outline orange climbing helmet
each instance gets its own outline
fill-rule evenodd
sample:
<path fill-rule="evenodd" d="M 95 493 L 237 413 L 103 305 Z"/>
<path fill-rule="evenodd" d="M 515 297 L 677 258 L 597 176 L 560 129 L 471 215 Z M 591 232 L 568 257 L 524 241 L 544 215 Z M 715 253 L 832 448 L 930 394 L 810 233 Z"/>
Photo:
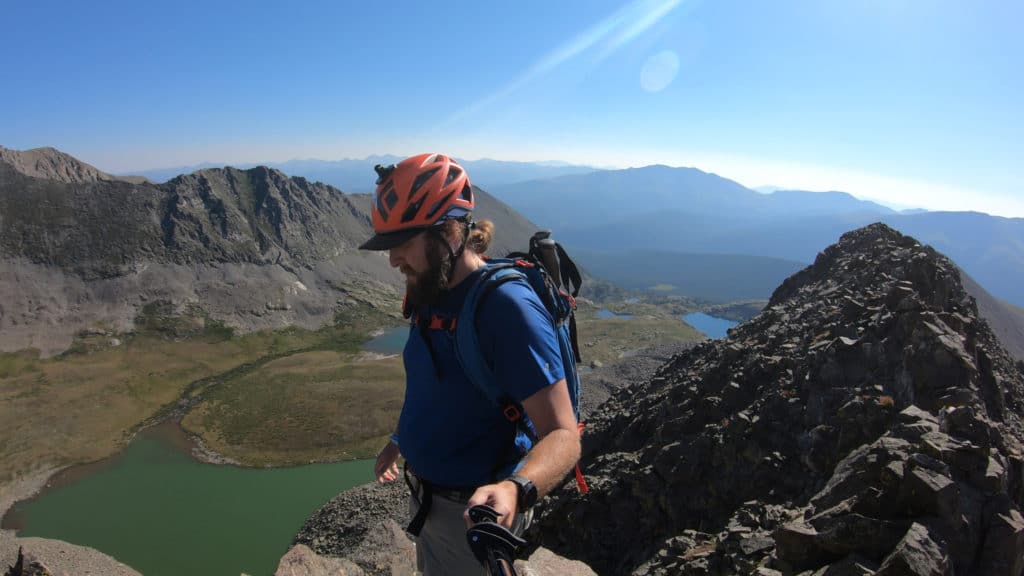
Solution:
<path fill-rule="evenodd" d="M 470 213 L 474 206 L 472 187 L 465 170 L 451 158 L 441 154 L 429 153 L 410 157 L 394 165 L 375 167 L 378 177 L 374 202 L 372 206 L 372 219 L 375 235 L 359 247 L 368 250 L 388 250 L 400 244 L 425 229 L 436 226 L 447 220 L 464 217 Z"/>

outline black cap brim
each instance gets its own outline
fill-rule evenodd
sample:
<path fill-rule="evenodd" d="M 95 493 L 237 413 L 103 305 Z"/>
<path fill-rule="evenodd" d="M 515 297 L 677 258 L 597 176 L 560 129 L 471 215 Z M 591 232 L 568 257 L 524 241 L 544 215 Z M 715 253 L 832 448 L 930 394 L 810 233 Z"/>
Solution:
<path fill-rule="evenodd" d="M 358 247 L 362 250 L 373 250 L 378 251 L 389 250 L 405 242 L 423 231 L 422 227 L 414 229 L 409 229 L 386 233 L 378 233 Z"/>

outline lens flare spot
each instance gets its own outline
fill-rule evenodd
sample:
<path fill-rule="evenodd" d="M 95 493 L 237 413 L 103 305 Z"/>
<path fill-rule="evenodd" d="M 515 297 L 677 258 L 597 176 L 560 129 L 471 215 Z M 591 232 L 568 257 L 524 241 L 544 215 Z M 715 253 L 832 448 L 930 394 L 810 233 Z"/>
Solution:
<path fill-rule="evenodd" d="M 640 83 L 643 90 L 654 93 L 662 90 L 672 83 L 678 73 L 680 61 L 678 56 L 673 50 L 664 50 L 648 58 L 641 70 L 640 77 Z"/>

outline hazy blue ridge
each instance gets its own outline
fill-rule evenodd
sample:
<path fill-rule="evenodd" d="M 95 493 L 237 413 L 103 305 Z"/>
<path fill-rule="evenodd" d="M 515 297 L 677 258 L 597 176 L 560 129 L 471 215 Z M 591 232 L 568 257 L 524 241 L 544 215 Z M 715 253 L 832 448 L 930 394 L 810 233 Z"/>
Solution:
<path fill-rule="evenodd" d="M 575 260 L 589 272 L 605 280 L 632 290 L 646 291 L 658 286 L 660 292 L 684 295 L 716 303 L 763 298 L 769 297 L 774 289 L 786 278 L 805 267 L 804 263 L 782 259 L 742 255 L 694 254 L 648 250 L 633 250 L 622 252 L 597 252 L 573 249 L 571 253 Z"/>
<path fill-rule="evenodd" d="M 492 187 L 489 191 L 539 225 L 554 229 L 559 239 L 578 250 L 607 251 L 647 250 L 759 256 L 811 263 L 821 248 L 834 243 L 847 231 L 881 221 L 936 248 L 946 254 L 996 297 L 1017 305 L 1024 305 L 1024 219 L 999 217 L 975 212 L 898 212 L 876 203 L 859 200 L 846 193 L 779 190 L 767 194 L 755 192 L 733 181 L 692 168 L 647 167 L 635 169 L 602 171 Z"/>

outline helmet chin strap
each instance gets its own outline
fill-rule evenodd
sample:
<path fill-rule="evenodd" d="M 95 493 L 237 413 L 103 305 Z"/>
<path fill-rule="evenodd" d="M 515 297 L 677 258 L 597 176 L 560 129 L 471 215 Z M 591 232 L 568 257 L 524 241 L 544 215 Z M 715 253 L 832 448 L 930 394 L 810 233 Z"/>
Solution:
<path fill-rule="evenodd" d="M 475 226 L 475 222 L 473 222 L 471 217 L 467 215 L 457 219 L 465 225 L 462 228 L 462 239 L 457 249 L 453 249 L 451 245 L 445 237 L 440 228 L 434 228 L 435 233 L 439 235 L 449 254 L 449 259 L 450 265 L 445 278 L 445 285 L 450 289 L 451 279 L 455 272 L 458 261 L 464 253 L 471 229 Z"/>

